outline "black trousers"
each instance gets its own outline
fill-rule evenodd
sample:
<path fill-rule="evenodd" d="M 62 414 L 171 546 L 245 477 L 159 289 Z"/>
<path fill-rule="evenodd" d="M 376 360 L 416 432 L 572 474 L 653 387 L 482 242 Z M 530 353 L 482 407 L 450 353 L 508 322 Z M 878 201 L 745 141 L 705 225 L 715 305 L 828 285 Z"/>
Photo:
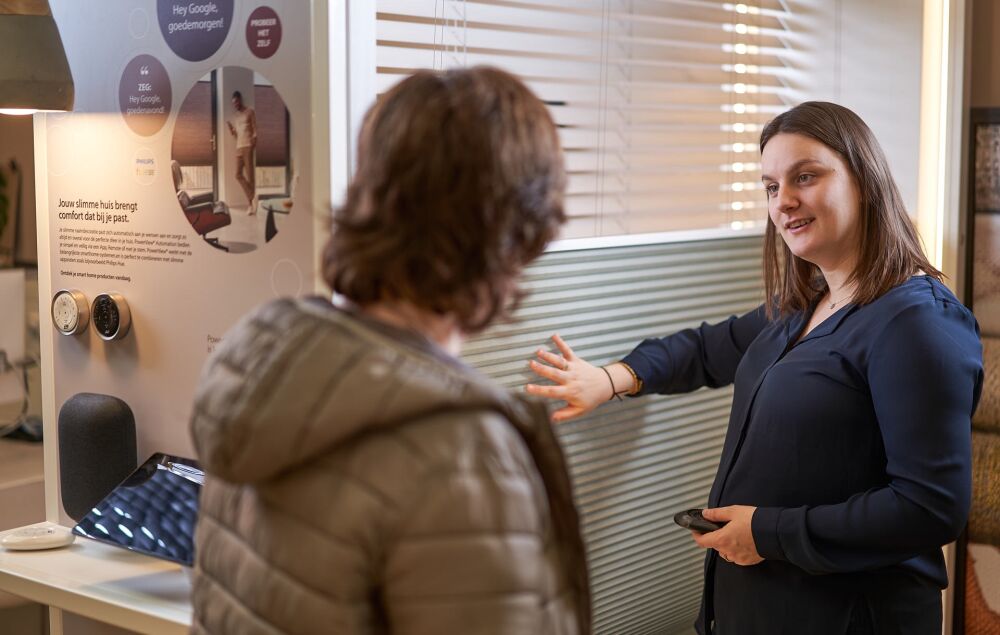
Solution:
<path fill-rule="evenodd" d="M 785 563 L 767 563 L 743 569 L 722 562 L 714 576 L 712 630 L 701 625 L 699 632 L 705 635 L 875 635 L 940 635 L 942 622 L 941 591 L 935 583 L 904 569 L 897 568 L 861 573 L 811 576 Z"/>

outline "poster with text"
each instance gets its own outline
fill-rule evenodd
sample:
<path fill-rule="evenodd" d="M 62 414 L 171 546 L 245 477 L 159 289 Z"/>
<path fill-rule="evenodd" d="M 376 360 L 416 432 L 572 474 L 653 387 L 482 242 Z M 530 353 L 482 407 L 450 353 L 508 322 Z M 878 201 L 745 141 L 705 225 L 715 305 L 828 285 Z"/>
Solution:
<path fill-rule="evenodd" d="M 52 297 L 62 290 L 78 291 L 58 307 L 64 323 L 42 318 L 51 341 L 55 413 L 74 394 L 86 392 L 112 395 L 126 402 L 135 415 L 139 461 L 156 451 L 194 456 L 187 429 L 193 396 L 204 360 L 243 314 L 274 297 L 309 294 L 315 289 L 316 203 L 313 199 L 315 166 L 310 165 L 314 140 L 311 115 L 310 2 L 292 0 L 256 2 L 229 0 L 149 0 L 125 3 L 53 0 L 52 5 L 76 84 L 76 104 L 73 113 L 44 115 L 36 120 L 36 138 L 46 144 L 38 160 L 47 200 L 39 202 L 48 248 L 47 270 Z M 69 335 L 76 308 L 72 300 L 82 297 L 90 307 L 89 326 Z"/>

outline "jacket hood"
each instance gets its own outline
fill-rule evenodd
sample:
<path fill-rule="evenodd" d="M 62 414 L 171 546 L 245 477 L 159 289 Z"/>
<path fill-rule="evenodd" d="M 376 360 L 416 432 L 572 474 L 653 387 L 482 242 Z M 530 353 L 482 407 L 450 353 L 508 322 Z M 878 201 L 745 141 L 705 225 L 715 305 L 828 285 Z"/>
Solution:
<path fill-rule="evenodd" d="M 360 434 L 400 425 L 444 411 L 495 409 L 528 435 L 539 420 L 547 423 L 546 405 L 503 390 L 470 367 L 465 366 L 419 336 L 335 308 L 323 299 L 281 300 L 265 305 L 241 320 L 227 336 L 205 366 L 197 391 L 191 431 L 200 462 L 210 472 L 233 483 L 251 483 L 266 480 L 322 455 Z"/>

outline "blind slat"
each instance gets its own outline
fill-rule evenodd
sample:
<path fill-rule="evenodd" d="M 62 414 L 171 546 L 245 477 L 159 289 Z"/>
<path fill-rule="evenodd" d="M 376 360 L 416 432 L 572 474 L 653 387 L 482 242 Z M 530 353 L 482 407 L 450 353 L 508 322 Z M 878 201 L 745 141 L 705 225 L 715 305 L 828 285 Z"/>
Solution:
<path fill-rule="evenodd" d="M 718 464 L 732 397 L 731 387 L 668 397 L 645 397 L 605 405 L 589 416 L 560 424 L 556 429 L 566 453 L 581 514 L 592 579 L 595 629 L 601 635 L 644 632 L 669 633 L 689 632 L 700 600 L 703 552 L 671 520 L 676 511 L 704 504 Z M 752 310 L 762 301 L 760 253 L 760 237 L 548 253 L 526 271 L 525 282 L 529 295 L 515 316 L 515 322 L 496 326 L 467 342 L 462 359 L 510 389 L 519 390 L 532 379 L 525 362 L 557 330 L 582 358 L 599 365 L 619 358 L 640 340 Z"/>

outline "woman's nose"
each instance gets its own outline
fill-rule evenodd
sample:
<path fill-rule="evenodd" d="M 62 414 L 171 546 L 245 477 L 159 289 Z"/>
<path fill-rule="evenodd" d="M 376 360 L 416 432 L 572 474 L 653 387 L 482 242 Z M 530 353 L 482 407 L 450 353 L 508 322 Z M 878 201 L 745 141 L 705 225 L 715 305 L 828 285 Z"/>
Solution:
<path fill-rule="evenodd" d="M 797 198 L 792 190 L 782 186 L 775 195 L 775 206 L 778 211 L 784 211 L 794 209 L 798 204 Z"/>

